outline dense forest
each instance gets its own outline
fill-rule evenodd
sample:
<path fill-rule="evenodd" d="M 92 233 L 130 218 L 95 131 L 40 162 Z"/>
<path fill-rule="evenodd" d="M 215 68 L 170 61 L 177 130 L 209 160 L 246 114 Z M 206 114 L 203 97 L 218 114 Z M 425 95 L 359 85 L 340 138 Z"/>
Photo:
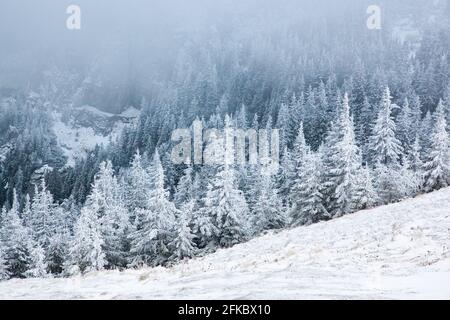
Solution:
<path fill-rule="evenodd" d="M 213 17 L 207 19 L 207 28 L 178 30 L 170 35 L 177 46 L 165 56 L 156 55 L 159 69 L 146 74 L 139 62 L 119 55 L 113 43 L 105 61 L 94 59 L 82 69 L 52 61 L 24 87 L 2 86 L 0 111 L 0 278 L 66 276 L 95 270 L 167 265 L 237 244 L 269 231 L 315 223 L 446 187 L 450 184 L 450 9 L 446 2 L 439 2 L 430 8 L 440 14 L 433 20 L 415 20 L 427 2 L 411 9 L 407 2 L 398 1 L 400 12 L 414 21 L 416 36 L 403 38 L 395 34 L 399 18 L 387 3 L 382 30 L 371 30 L 366 27 L 366 6 L 348 1 L 340 9 L 314 10 L 311 2 L 294 10 L 291 2 L 275 12 L 264 7 L 251 14 L 244 10 L 237 15 L 225 15 L 213 22 Z M 171 139 L 172 131 L 181 128 L 191 129 L 197 119 L 205 129 L 279 130 L 280 162 L 276 174 L 263 174 L 267 162 L 240 164 L 219 161 L 216 166 L 176 164 L 171 161 L 171 151 L 178 142 Z M 99 145 L 70 165 L 58 144 L 52 125 L 52 112 L 65 112 L 82 105 L 120 112 L 131 105 L 141 110 L 137 122 L 125 127 L 119 138 L 106 145 Z M 236 154 L 235 141 L 225 138 L 204 140 L 202 149 L 231 157 Z M 271 145 L 269 134 L 259 137 L 258 145 Z M 105 66 L 112 63 L 114 77 Z"/>

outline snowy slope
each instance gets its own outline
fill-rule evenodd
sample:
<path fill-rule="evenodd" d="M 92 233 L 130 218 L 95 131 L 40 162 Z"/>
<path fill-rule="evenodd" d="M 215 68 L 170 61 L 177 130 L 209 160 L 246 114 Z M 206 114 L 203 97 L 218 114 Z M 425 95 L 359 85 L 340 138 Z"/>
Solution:
<path fill-rule="evenodd" d="M 0 298 L 101 299 L 129 299 L 133 298 L 162 299 L 211 299 L 215 298 L 232 299 L 284 298 L 289 299 L 304 298 L 308 299 L 417 298 L 450 298 L 450 188 L 422 196 L 399 203 L 364 211 L 335 220 L 267 235 L 229 249 L 220 250 L 214 254 L 186 262 L 169 269 L 157 268 L 120 272 L 116 271 L 92 273 L 86 276 L 67 279 L 45 279 L 11 280 L 0 283 Z"/>

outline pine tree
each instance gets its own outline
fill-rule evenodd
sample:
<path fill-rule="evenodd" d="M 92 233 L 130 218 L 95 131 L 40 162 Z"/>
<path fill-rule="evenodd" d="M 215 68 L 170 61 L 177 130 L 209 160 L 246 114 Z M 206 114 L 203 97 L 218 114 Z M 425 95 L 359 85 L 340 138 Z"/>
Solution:
<path fill-rule="evenodd" d="M 37 241 L 44 250 L 47 250 L 51 239 L 54 233 L 55 227 L 54 213 L 55 207 L 52 194 L 47 190 L 46 184 L 44 179 L 42 179 L 40 189 L 35 185 L 35 190 L 34 195 L 31 206 L 31 221 L 30 225 L 32 229 L 35 240 Z"/>
<path fill-rule="evenodd" d="M 373 108 L 369 101 L 367 97 L 364 98 L 363 106 L 361 112 L 361 122 L 359 130 L 360 132 L 360 147 L 362 156 L 362 160 L 366 163 L 369 161 L 370 150 L 369 146 L 370 142 L 370 137 L 372 134 L 374 123 L 374 115 Z"/>
<path fill-rule="evenodd" d="M 164 185 L 164 172 L 157 149 L 154 155 L 152 164 L 149 171 L 153 182 L 153 187 L 148 191 L 146 208 L 139 210 L 139 214 L 143 219 L 137 229 L 130 235 L 131 241 L 131 253 L 132 257 L 131 266 L 152 265 L 165 264 L 171 255 L 170 246 L 174 238 L 174 229 L 176 216 L 179 212 L 174 205 L 169 199 L 169 194 Z"/>
<path fill-rule="evenodd" d="M 38 244 L 36 244 L 30 251 L 30 260 L 31 260 L 29 269 L 25 272 L 25 276 L 27 277 L 38 278 L 42 278 L 47 277 L 47 265 L 45 262 L 45 252 L 43 248 Z"/>
<path fill-rule="evenodd" d="M 286 217 L 284 213 L 284 208 L 282 202 L 275 185 L 274 176 L 262 171 L 260 174 L 259 183 L 258 183 L 260 192 L 259 192 L 253 213 L 255 222 L 253 224 L 257 234 L 265 230 L 274 229 L 280 229 L 286 225 Z"/>
<path fill-rule="evenodd" d="M 2 223 L 0 227 L 0 243 L 2 243 L 4 264 L 6 265 L 6 272 L 9 276 L 22 278 L 26 276 L 26 272 L 30 267 L 31 263 L 30 259 L 33 242 L 30 232 L 23 224 L 19 216 L 19 204 L 15 189 L 13 192 L 13 201 L 10 211 L 3 208 L 2 215 Z"/>
<path fill-rule="evenodd" d="M 412 131 L 414 120 L 412 111 L 410 107 L 408 99 L 406 99 L 401 109 L 400 115 L 398 117 L 398 136 L 404 150 L 408 155 L 411 151 L 411 149 L 414 142 L 414 132 Z"/>
<path fill-rule="evenodd" d="M 209 251 L 213 250 L 217 243 L 216 239 L 219 232 L 218 228 L 214 224 L 213 215 L 216 205 L 215 199 L 211 197 L 214 193 L 213 192 L 213 187 L 209 183 L 207 191 L 205 195 L 201 200 L 202 207 L 197 210 L 194 216 L 193 226 L 193 230 L 196 236 L 195 240 L 197 244 L 197 247 L 201 249 L 205 248 Z"/>
<path fill-rule="evenodd" d="M 24 203 L 21 215 L 21 217 L 25 226 L 29 228 L 31 228 L 31 221 L 33 213 L 31 209 L 31 202 L 30 195 L 28 194 L 26 194 Z"/>
<path fill-rule="evenodd" d="M 3 245 L 1 239 L 0 240 L 0 281 L 9 279 L 10 278 L 10 274 L 8 271 L 5 256 L 5 248 L 3 248 Z"/>
<path fill-rule="evenodd" d="M 354 197 L 354 209 L 359 210 L 368 209 L 376 206 L 379 202 L 379 198 L 377 192 L 375 188 L 372 174 L 370 169 L 366 166 L 367 167 L 362 168 L 360 173 L 358 176 L 358 181 L 356 181 L 356 185 Z"/>
<path fill-rule="evenodd" d="M 400 142 L 396 137 L 396 125 L 392 116 L 392 109 L 390 91 L 387 87 L 384 92 L 377 120 L 374 129 L 371 145 L 371 149 L 373 152 L 373 159 L 374 163 L 378 162 L 385 165 L 397 165 L 403 151 Z"/>
<path fill-rule="evenodd" d="M 96 176 L 92 188 L 91 195 L 96 195 L 91 197 L 88 203 L 88 210 L 92 210 L 98 217 L 100 224 L 100 229 L 103 242 L 103 250 L 105 254 L 108 268 L 123 267 L 127 265 L 126 249 L 127 247 L 128 233 L 130 229 L 130 224 L 128 212 L 125 207 L 122 191 L 118 182 L 114 174 L 111 162 L 107 161 L 100 164 L 100 171 Z"/>
<path fill-rule="evenodd" d="M 333 160 L 335 165 L 331 172 L 334 177 L 334 182 L 336 186 L 334 198 L 336 199 L 336 211 L 332 213 L 336 216 L 340 216 L 355 211 L 357 207 L 356 202 L 355 193 L 357 188 L 357 184 L 361 170 L 361 162 L 360 151 L 356 144 L 353 123 L 353 119 L 350 115 L 350 108 L 347 94 L 346 93 L 343 102 L 343 109 L 340 118 L 340 126 L 342 130 L 342 139 L 336 145 L 336 152 L 332 160 Z"/>
<path fill-rule="evenodd" d="M 195 236 L 192 231 L 191 226 L 191 222 L 193 218 L 195 204 L 192 200 L 184 204 L 179 215 L 178 214 L 176 229 L 176 236 L 171 244 L 172 250 L 172 255 L 171 259 L 177 261 L 183 260 L 185 258 L 190 258 L 194 256 L 196 252 L 196 249 L 194 241 Z"/>
<path fill-rule="evenodd" d="M 192 166 L 188 166 L 185 170 L 183 175 L 180 179 L 178 183 L 174 197 L 174 202 L 177 207 L 177 208 L 181 208 L 182 205 L 187 202 L 187 200 L 191 198 L 192 197 L 193 179 L 193 170 Z"/>
<path fill-rule="evenodd" d="M 286 147 L 288 146 L 292 139 L 293 133 L 293 126 L 292 121 L 291 110 L 288 105 L 284 104 L 282 104 L 278 113 L 277 122 L 276 126 L 280 131 L 280 147 L 282 150 Z"/>
<path fill-rule="evenodd" d="M 300 191 L 299 188 L 300 187 L 299 182 L 301 178 L 302 172 L 304 170 L 305 160 L 307 156 L 308 152 L 310 152 L 310 147 L 306 143 L 304 132 L 303 124 L 301 122 L 298 132 L 294 145 L 294 148 L 292 154 L 292 160 L 287 158 L 284 164 L 285 166 L 286 174 L 291 176 L 286 177 L 285 184 L 285 189 L 289 189 L 290 192 L 289 197 L 290 202 L 294 204 L 299 200 L 297 198 Z M 289 157 L 289 153 L 286 155 Z M 290 170 L 293 170 L 291 174 Z M 292 169 L 290 168 L 292 165 Z"/>
<path fill-rule="evenodd" d="M 147 200 L 146 197 L 146 192 L 151 186 L 150 176 L 148 172 L 144 166 L 142 157 L 138 149 L 134 156 L 132 161 L 129 175 L 127 181 L 127 192 L 126 203 L 127 207 L 130 211 L 132 218 L 135 218 L 135 211 L 138 209 L 144 208 Z"/>
<path fill-rule="evenodd" d="M 69 275 L 88 272 L 96 270 L 102 270 L 105 266 L 107 262 L 105 258 L 105 254 L 102 247 L 104 246 L 104 241 L 102 237 L 100 222 L 97 213 L 99 209 L 99 204 L 101 196 L 96 188 L 92 192 L 87 200 L 87 204 L 82 208 L 80 216 L 74 228 L 74 237 L 69 250 L 69 258 L 65 265 L 65 272 Z"/>
<path fill-rule="evenodd" d="M 296 167 L 294 159 L 291 151 L 287 147 L 283 150 L 278 177 L 279 194 L 282 200 L 285 207 L 290 207 L 290 197 L 291 191 L 295 181 Z"/>
<path fill-rule="evenodd" d="M 447 187 L 450 181 L 450 154 L 449 147 L 450 145 L 449 136 L 446 130 L 447 126 L 443 102 L 441 100 L 436 110 L 436 122 L 433 131 L 431 147 L 427 161 L 424 166 L 424 176 L 425 190 L 430 191 L 445 187 Z"/>
<path fill-rule="evenodd" d="M 293 205 L 290 211 L 291 225 L 296 226 L 314 223 L 327 218 L 328 217 L 328 213 L 326 209 L 322 204 L 324 199 L 321 190 L 321 179 L 320 175 L 321 171 L 321 163 L 320 156 L 312 151 L 308 151 L 305 157 L 303 167 L 296 181 L 296 193 L 293 199 Z"/>
<path fill-rule="evenodd" d="M 422 158 L 425 159 L 427 158 L 430 152 L 431 147 L 432 143 L 433 129 L 434 128 L 433 119 L 431 112 L 428 111 L 423 119 L 422 118 L 419 134 L 420 132 L 420 137 L 422 154 Z"/>
<path fill-rule="evenodd" d="M 225 139 L 224 162 L 220 167 L 211 184 L 212 188 L 207 193 L 205 202 L 212 202 L 209 206 L 214 224 L 218 231 L 217 241 L 221 247 L 229 247 L 242 241 L 246 240 L 250 232 L 248 224 L 249 214 L 249 210 L 244 195 L 237 187 L 234 168 L 232 162 L 234 151 L 233 136 L 230 124 L 230 119 L 227 115 L 225 123 Z"/>

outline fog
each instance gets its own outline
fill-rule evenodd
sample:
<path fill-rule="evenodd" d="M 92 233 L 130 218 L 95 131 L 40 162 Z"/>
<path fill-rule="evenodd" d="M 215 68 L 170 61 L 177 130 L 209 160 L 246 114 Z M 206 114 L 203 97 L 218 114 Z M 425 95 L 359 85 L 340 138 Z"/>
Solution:
<path fill-rule="evenodd" d="M 0 4 L 0 89 L 34 88 L 40 84 L 44 71 L 55 67 L 82 75 L 93 74 L 119 87 L 134 81 L 145 85 L 162 82 L 170 77 L 181 48 L 190 43 L 207 49 L 215 41 L 226 41 L 240 45 L 258 37 L 273 41 L 277 36 L 277 32 L 289 24 L 301 38 L 304 29 L 312 30 L 327 26 L 325 37 L 332 37 L 332 33 L 339 32 L 339 24 L 354 24 L 354 30 L 365 30 L 366 6 L 374 1 L 348 0 L 341 1 L 319 0 L 274 0 L 270 1 L 246 0 L 194 0 L 190 1 L 172 0 L 115 0 L 2 0 Z M 71 3 L 81 7 L 81 30 L 69 30 L 66 26 L 67 15 L 66 10 Z M 423 0 L 410 1 L 399 0 L 390 2 L 403 7 L 413 7 L 412 3 L 423 3 Z M 392 5 L 382 17 L 387 24 L 394 11 Z M 388 8 L 387 1 L 378 1 L 383 8 Z"/>

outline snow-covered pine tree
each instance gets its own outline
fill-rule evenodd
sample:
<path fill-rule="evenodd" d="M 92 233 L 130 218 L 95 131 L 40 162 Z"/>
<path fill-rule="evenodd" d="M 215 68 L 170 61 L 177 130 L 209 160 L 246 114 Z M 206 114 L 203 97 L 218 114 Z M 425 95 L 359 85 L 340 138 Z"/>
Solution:
<path fill-rule="evenodd" d="M 237 115 L 236 120 L 236 128 L 239 129 L 240 129 L 245 131 L 248 127 L 247 113 L 247 109 L 245 105 L 243 103 Z"/>
<path fill-rule="evenodd" d="M 88 210 L 94 211 L 98 218 L 100 223 L 100 229 L 103 241 L 103 250 L 105 254 L 108 268 L 123 267 L 127 266 L 127 249 L 128 233 L 130 229 L 130 222 L 128 212 L 125 206 L 125 202 L 123 198 L 123 193 L 116 178 L 110 161 L 100 163 L 100 169 L 93 184 L 91 194 L 95 195 L 87 202 Z"/>
<path fill-rule="evenodd" d="M 26 272 L 30 268 L 31 260 L 30 262 L 31 250 L 34 243 L 30 233 L 30 230 L 24 226 L 19 216 L 19 205 L 15 189 L 13 192 L 13 202 L 10 210 L 2 209 L 2 222 L 0 228 L 0 241 L 3 251 L 4 264 L 6 267 L 6 273 L 11 277 L 17 277 L 22 278 L 26 276 Z"/>
<path fill-rule="evenodd" d="M 0 237 L 0 281 L 9 279 L 10 278 L 10 274 L 8 271 L 6 263 L 5 254 L 6 252 Z"/>
<path fill-rule="evenodd" d="M 134 219 L 136 210 L 145 207 L 147 199 L 146 198 L 147 190 L 151 187 L 151 183 L 149 174 L 144 165 L 142 157 L 138 149 L 135 154 L 131 163 L 131 167 L 127 179 L 126 205 L 130 213 L 131 218 Z"/>
<path fill-rule="evenodd" d="M 25 272 L 25 276 L 29 278 L 43 278 L 48 276 L 47 271 L 47 265 L 45 261 L 46 258 L 44 249 L 37 243 L 36 243 L 34 247 L 30 249 L 30 264 L 29 269 Z"/>
<path fill-rule="evenodd" d="M 150 169 L 151 179 L 153 183 L 153 187 L 148 191 L 146 208 L 138 210 L 138 215 L 143 218 L 138 228 L 130 235 L 131 243 L 131 266 L 154 265 L 166 264 L 171 255 L 170 246 L 175 236 L 174 231 L 176 216 L 179 212 L 176 208 L 173 202 L 169 201 L 169 192 L 165 189 L 164 178 L 164 171 L 161 162 L 158 150 L 156 149 Z"/>
<path fill-rule="evenodd" d="M 193 178 L 193 170 L 192 166 L 189 165 L 185 170 L 183 175 L 178 182 L 173 200 L 177 208 L 182 208 L 180 207 L 188 201 L 188 200 L 192 198 Z"/>
<path fill-rule="evenodd" d="M 431 144 L 432 146 L 433 129 L 435 126 L 433 122 L 433 118 L 430 111 L 428 111 L 423 119 L 422 119 L 419 133 L 420 133 L 421 148 L 422 152 L 422 157 L 423 159 L 427 159 L 430 152 Z"/>
<path fill-rule="evenodd" d="M 293 198 L 293 204 L 289 213 L 292 226 L 296 226 L 315 223 L 328 217 L 328 213 L 326 209 L 323 205 L 323 196 L 321 192 L 321 159 L 320 155 L 309 150 L 308 151 L 304 159 L 303 166 L 295 183 L 296 185 L 296 192 Z"/>
<path fill-rule="evenodd" d="M 403 198 L 406 198 L 415 196 L 421 187 L 422 178 L 415 172 L 411 169 L 411 165 L 408 159 L 409 158 L 405 158 L 399 171 L 398 182 L 399 180 L 399 191 Z"/>
<path fill-rule="evenodd" d="M 54 213 L 55 207 L 52 194 L 47 189 L 45 180 L 41 179 L 40 189 L 35 184 L 35 191 L 31 206 L 31 215 L 30 226 L 32 229 L 34 239 L 38 242 L 41 247 L 46 251 L 48 247 L 55 230 L 55 220 Z"/>
<path fill-rule="evenodd" d="M 370 151 L 369 145 L 370 141 L 370 136 L 371 136 L 374 124 L 373 108 L 369 101 L 368 97 L 364 97 L 363 106 L 361 112 L 361 121 L 359 130 L 360 132 L 360 141 L 361 139 L 360 146 L 362 159 L 364 163 L 367 163 L 369 159 Z"/>
<path fill-rule="evenodd" d="M 200 202 L 202 207 L 197 210 L 194 216 L 193 226 L 193 230 L 196 236 L 195 241 L 199 249 L 203 249 L 207 251 L 213 251 L 217 245 L 217 236 L 219 233 L 219 231 L 215 225 L 213 219 L 213 214 L 216 206 L 216 202 L 214 198 L 212 198 L 213 194 L 213 187 L 210 183 L 207 188 L 207 191 L 203 197 Z"/>
<path fill-rule="evenodd" d="M 392 112 L 392 108 L 390 91 L 387 86 L 384 91 L 380 107 L 380 109 L 373 132 L 371 143 L 371 149 L 373 153 L 373 158 L 372 156 L 373 163 L 379 163 L 384 165 L 397 166 L 403 151 L 400 141 L 396 137 L 396 125 L 393 119 Z"/>
<path fill-rule="evenodd" d="M 61 274 L 64 270 L 64 264 L 68 257 L 68 252 L 70 244 L 71 238 L 71 228 L 73 228 L 72 221 L 71 212 L 59 205 L 54 208 L 54 220 L 55 226 L 53 235 L 50 241 L 47 249 L 45 262 L 48 267 L 48 271 L 53 274 Z"/>
<path fill-rule="evenodd" d="M 359 149 L 356 143 L 353 123 L 353 119 L 350 115 L 350 110 L 348 97 L 346 93 L 343 100 L 342 110 L 340 117 L 340 127 L 342 131 L 341 135 L 342 139 L 338 141 L 335 148 L 335 152 L 332 159 L 334 163 L 334 168 L 332 168 L 330 173 L 334 176 L 334 183 L 336 186 L 334 198 L 336 205 L 336 210 L 332 214 L 338 217 L 356 210 L 357 206 L 356 192 L 359 176 L 361 173 L 361 158 Z"/>
<path fill-rule="evenodd" d="M 29 194 L 26 194 L 25 199 L 22 210 L 21 214 L 21 218 L 23 222 L 26 227 L 31 228 L 31 221 L 33 213 L 31 207 L 31 199 Z"/>
<path fill-rule="evenodd" d="M 304 131 L 303 123 L 301 123 L 297 133 L 297 136 L 294 143 L 292 156 L 295 163 L 295 167 L 297 172 L 302 167 L 304 159 L 309 151 L 310 149 L 306 142 Z"/>
<path fill-rule="evenodd" d="M 443 102 L 441 100 L 436 110 L 436 122 L 433 131 L 431 145 L 427 159 L 424 165 L 424 182 L 426 191 L 430 191 L 449 186 L 450 180 L 450 153 L 449 148 L 450 146 L 449 135 L 446 129 L 447 127 L 445 111 Z"/>
<path fill-rule="evenodd" d="M 235 172 L 233 167 L 234 153 L 234 136 L 231 127 L 231 118 L 227 115 L 225 119 L 225 136 L 224 143 L 225 147 L 223 151 L 224 156 L 224 160 L 217 173 L 213 178 L 211 184 L 212 188 L 207 193 L 204 202 L 210 204 L 206 207 L 211 210 L 208 214 L 212 216 L 213 222 L 218 232 L 217 241 L 221 247 L 230 247 L 247 239 L 250 233 L 249 218 L 249 210 L 244 195 L 237 187 Z"/>
<path fill-rule="evenodd" d="M 102 237 L 100 221 L 98 217 L 99 205 L 102 196 L 99 192 L 99 190 L 94 188 L 88 198 L 86 205 L 82 208 L 81 213 L 74 227 L 74 236 L 69 251 L 69 258 L 65 264 L 65 273 L 69 275 L 88 272 L 96 270 L 102 270 L 107 263 L 103 249 L 104 241 Z"/>
<path fill-rule="evenodd" d="M 399 141 L 401 142 L 405 154 L 410 154 L 412 150 L 411 151 L 414 141 L 414 133 L 412 130 L 414 122 L 413 113 L 410 106 L 408 99 L 405 99 L 400 111 L 397 122 L 397 129 Z"/>
<path fill-rule="evenodd" d="M 292 111 L 288 105 L 283 103 L 280 108 L 278 114 L 276 126 L 280 131 L 280 142 L 279 144 L 282 151 L 286 147 L 287 147 L 293 138 L 293 131 L 292 114 L 291 116 Z"/>
<path fill-rule="evenodd" d="M 196 245 L 194 242 L 195 235 L 193 234 L 191 226 L 195 208 L 196 204 L 195 204 L 194 200 L 190 200 L 182 206 L 181 211 L 177 217 L 175 234 L 176 234 L 175 238 L 171 244 L 171 249 L 172 253 L 171 260 L 175 261 L 179 261 L 184 259 L 193 257 L 196 253 Z"/>
<path fill-rule="evenodd" d="M 265 230 L 274 229 L 279 229 L 285 226 L 287 221 L 283 204 L 275 184 L 275 175 L 265 172 L 262 169 L 258 181 L 258 186 L 259 192 L 253 212 L 253 229 L 256 234 L 260 233 Z"/>
<path fill-rule="evenodd" d="M 379 202 L 379 198 L 376 190 L 374 186 L 373 176 L 370 168 L 365 166 L 358 175 L 358 181 L 356 181 L 356 185 L 354 197 L 354 210 L 361 210 L 371 208 L 376 206 Z"/>
<path fill-rule="evenodd" d="M 296 167 L 294 159 L 291 150 L 286 146 L 282 154 L 279 173 L 278 172 L 277 182 L 279 191 L 279 195 L 283 201 L 283 205 L 287 208 L 291 205 L 290 197 L 292 188 L 295 182 Z"/>
<path fill-rule="evenodd" d="M 423 163 L 421 155 L 421 146 L 420 139 L 418 134 L 417 133 L 412 146 L 408 159 L 411 168 L 417 175 L 422 176 L 423 172 Z"/>
<path fill-rule="evenodd" d="M 337 184 L 335 180 L 335 176 L 334 172 L 335 164 L 334 159 L 338 151 L 337 146 L 339 141 L 342 140 L 342 132 L 339 119 L 331 122 L 331 128 L 326 136 L 324 144 L 321 146 L 319 154 L 322 157 L 321 162 L 323 167 L 321 192 L 323 197 L 323 203 L 326 208 L 328 213 L 331 213 L 335 211 L 337 207 L 335 199 L 335 196 Z M 337 114 L 341 115 L 342 111 L 338 109 Z M 339 106 L 342 106 L 342 102 L 339 102 Z"/>

